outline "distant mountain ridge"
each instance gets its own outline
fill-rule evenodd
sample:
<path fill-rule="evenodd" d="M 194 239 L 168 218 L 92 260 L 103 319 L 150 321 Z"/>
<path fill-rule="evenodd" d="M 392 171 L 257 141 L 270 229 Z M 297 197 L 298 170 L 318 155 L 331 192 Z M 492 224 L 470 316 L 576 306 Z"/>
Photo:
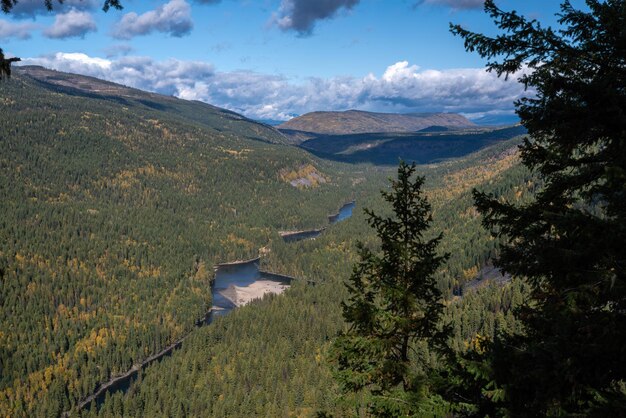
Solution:
<path fill-rule="evenodd" d="M 298 131 L 329 135 L 337 135 L 371 133 L 399 133 L 416 132 L 434 126 L 442 127 L 450 129 L 463 129 L 477 127 L 474 123 L 461 115 L 452 113 L 409 113 L 405 114 L 368 112 L 355 110 L 342 111 L 344 112 L 328 111 L 321 111 L 308 113 L 290 120 L 278 126 L 281 131 Z"/>

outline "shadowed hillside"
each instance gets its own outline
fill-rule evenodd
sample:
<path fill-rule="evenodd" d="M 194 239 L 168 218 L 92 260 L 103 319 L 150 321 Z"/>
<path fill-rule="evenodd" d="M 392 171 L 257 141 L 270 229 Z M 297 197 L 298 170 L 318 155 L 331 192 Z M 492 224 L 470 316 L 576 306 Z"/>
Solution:
<path fill-rule="evenodd" d="M 477 129 L 469 131 L 453 132 L 391 133 L 377 133 L 346 135 L 335 135 L 321 136 L 301 142 L 300 146 L 321 157 L 343 162 L 356 163 L 370 163 L 384 165 L 397 165 L 399 158 L 420 164 L 431 163 L 451 158 L 461 157 L 486 147 L 512 138 L 523 134 L 527 131 L 521 125 L 498 129 Z"/>

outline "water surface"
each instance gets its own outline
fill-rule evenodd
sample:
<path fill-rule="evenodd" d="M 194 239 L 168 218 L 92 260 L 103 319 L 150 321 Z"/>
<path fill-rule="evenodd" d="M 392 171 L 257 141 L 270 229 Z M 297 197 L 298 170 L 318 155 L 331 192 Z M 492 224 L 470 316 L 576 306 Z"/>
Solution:
<path fill-rule="evenodd" d="M 351 217 L 353 213 L 353 209 L 354 209 L 356 205 L 356 201 L 352 201 L 345 204 L 339 209 L 338 213 L 333 215 L 329 215 L 329 223 L 332 224 L 342 221 Z"/>

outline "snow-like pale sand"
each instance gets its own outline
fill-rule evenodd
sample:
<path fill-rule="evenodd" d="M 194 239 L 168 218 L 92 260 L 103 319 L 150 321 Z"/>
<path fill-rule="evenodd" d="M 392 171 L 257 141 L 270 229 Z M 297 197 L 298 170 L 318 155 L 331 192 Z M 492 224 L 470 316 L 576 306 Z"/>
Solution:
<path fill-rule="evenodd" d="M 289 287 L 289 285 L 274 281 L 268 280 L 258 280 L 246 287 L 232 285 L 223 291 L 220 292 L 225 298 L 232 302 L 235 306 L 239 307 L 248 304 L 253 300 L 262 298 L 267 293 L 279 294 Z"/>

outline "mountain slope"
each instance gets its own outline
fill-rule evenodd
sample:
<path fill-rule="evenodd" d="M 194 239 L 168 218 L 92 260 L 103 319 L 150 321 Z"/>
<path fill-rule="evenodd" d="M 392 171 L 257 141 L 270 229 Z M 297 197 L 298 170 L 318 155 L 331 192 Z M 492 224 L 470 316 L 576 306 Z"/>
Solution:
<path fill-rule="evenodd" d="M 144 92 L 90 78 L 35 68 L 19 68 L 10 81 L 0 85 L 0 321 L 0 416 L 56 416 L 93 391 L 98 384 L 120 373 L 184 335 L 211 305 L 211 266 L 218 262 L 252 257 L 272 240 L 280 240 L 279 230 L 314 226 L 349 198 L 351 178 L 339 176 L 335 164 L 321 161 L 300 149 L 275 143 L 282 138 L 275 130 L 212 106 Z M 298 171 L 302 166 L 311 167 L 327 180 L 316 187 L 295 188 L 281 174 Z"/>
<path fill-rule="evenodd" d="M 91 98 L 104 100 L 123 107 L 132 107 L 138 110 L 142 108 L 149 112 L 167 114 L 169 118 L 177 118 L 182 122 L 199 124 L 218 132 L 235 134 L 241 137 L 275 143 L 285 143 L 285 138 L 277 130 L 266 125 L 246 118 L 234 112 L 198 101 L 190 101 L 140 90 L 124 86 L 92 77 L 55 71 L 38 66 L 17 66 L 14 71 L 17 77 L 24 80 L 31 80 L 37 83 L 38 87 L 65 95 Z"/>
<path fill-rule="evenodd" d="M 431 126 L 438 126 L 455 129 L 462 129 L 476 127 L 473 123 L 461 115 L 448 113 L 417 113 L 409 114 L 377 113 L 352 110 L 341 112 L 312 112 L 292 119 L 278 126 L 281 131 L 298 131 L 329 135 L 335 135 L 382 132 L 415 132 Z"/>
<path fill-rule="evenodd" d="M 350 220 L 330 229 L 314 240 L 272 244 L 272 255 L 281 254 L 299 274 L 318 281 L 318 285 L 307 287 L 298 282 L 281 297 L 271 297 L 233 313 L 217 322 L 194 333 L 173 356 L 149 367 L 126 393 L 114 392 L 99 411 L 102 418 L 116 408 L 128 416 L 162 417 L 177 416 L 266 416 L 270 417 L 315 416 L 316 411 L 325 411 L 334 416 L 354 416 L 354 408 L 336 395 L 342 392 L 333 379 L 327 359 L 331 342 L 345 326 L 341 313 L 341 303 L 347 295 L 344 284 L 357 257 L 356 242 L 360 241 L 370 248 L 376 248 L 379 244 L 366 220 L 367 216 L 359 209 Z M 481 225 L 481 218 L 472 206 L 472 188 L 476 187 L 496 195 L 522 199 L 530 194 L 527 185 L 532 177 L 519 165 L 515 141 L 507 141 L 481 151 L 466 158 L 421 168 L 419 173 L 427 176 L 427 193 L 433 205 L 433 233 L 444 232 L 441 251 L 452 255 L 441 277 L 442 289 L 450 290 L 475 277 L 482 266 L 497 249 L 497 243 Z M 483 289 L 450 303 L 447 318 L 453 325 L 455 336 L 450 343 L 458 349 L 478 333 L 490 337 L 498 329 L 508 329 L 515 324 L 510 313 L 514 292 L 510 289 L 487 287 L 487 298 L 483 299 Z M 377 190 L 387 185 L 385 178 L 393 175 L 393 171 L 378 168 L 379 173 L 367 171 L 365 181 L 374 185 L 365 194 L 357 196 L 358 205 L 387 215 L 388 209 Z M 442 412 L 423 416 L 444 416 Z"/>
<path fill-rule="evenodd" d="M 10 82 L 0 84 L 0 370 L 0 417 L 59 416 L 95 390 L 98 385 L 125 371 L 187 333 L 211 305 L 211 266 L 219 262 L 250 258 L 263 251 L 270 270 L 327 283 L 309 288 L 296 283 L 288 294 L 236 312 L 185 345 L 186 356 L 195 351 L 201 360 L 184 362 L 185 369 L 158 374 L 167 385 L 142 386 L 142 392 L 154 389 L 168 392 L 135 404 L 132 388 L 122 415 L 120 393 L 99 412 L 101 416 L 151 416 L 150 409 L 176 409 L 193 402 L 205 409 L 207 401 L 214 407 L 187 415 L 245 416 L 256 415 L 280 416 L 312 414 L 320 399 L 332 400 L 323 364 L 324 345 L 340 327 L 339 308 L 343 280 L 355 258 L 355 240 L 374 242 L 361 207 L 381 209 L 379 191 L 393 172 L 388 168 L 323 160 L 302 149 L 277 143 L 283 139 L 273 129 L 211 106 L 143 92 L 99 80 L 30 67 L 17 70 Z M 480 226 L 480 220 L 471 210 L 471 186 L 492 185 L 495 191 L 526 183 L 526 174 L 518 171 L 514 157 L 495 148 L 508 144 L 498 143 L 491 153 L 422 169 L 431 178 L 436 227 L 446 230 L 445 250 L 454 255 L 441 283 L 448 293 L 466 278 L 463 271 L 486 261 L 497 244 Z M 277 231 L 320 227 L 341 204 L 355 198 L 359 204 L 354 216 L 314 241 L 285 244 Z M 297 177 L 313 173 L 324 182 L 310 182 L 312 187 L 292 187 L 292 172 Z M 179 372 L 201 380 L 169 390 Z M 282 404 L 280 410 L 270 411 L 273 402 Z M 506 176 L 505 188 L 495 180 Z M 173 410 L 165 416 L 182 416 Z M 179 382 L 193 382 L 188 376 Z M 93 416 L 87 409 L 81 416 Z"/>

